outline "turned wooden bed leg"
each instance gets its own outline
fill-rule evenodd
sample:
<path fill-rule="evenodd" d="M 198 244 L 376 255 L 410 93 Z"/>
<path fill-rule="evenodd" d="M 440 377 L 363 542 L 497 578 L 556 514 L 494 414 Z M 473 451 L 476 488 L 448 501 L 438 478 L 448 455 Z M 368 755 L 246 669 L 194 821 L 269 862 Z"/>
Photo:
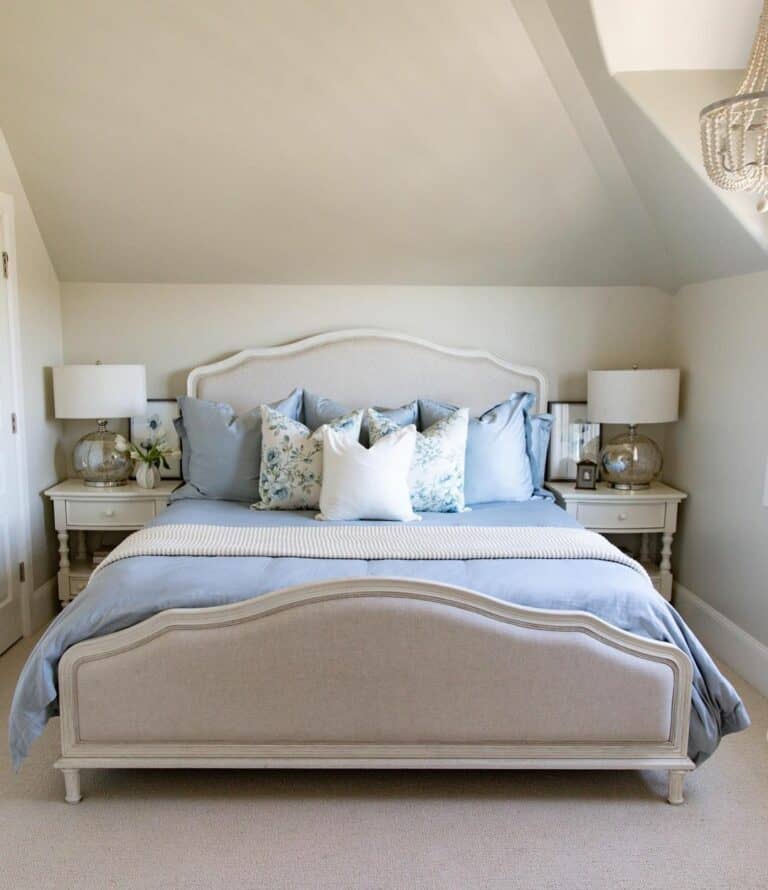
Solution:
<path fill-rule="evenodd" d="M 668 775 L 668 802 L 673 805 L 680 805 L 684 803 L 683 785 L 685 774 L 685 770 L 669 770 Z"/>
<path fill-rule="evenodd" d="M 62 771 L 65 783 L 65 798 L 66 802 L 72 804 L 79 803 L 82 798 L 80 784 L 80 770 L 73 768 L 64 768 Z"/>

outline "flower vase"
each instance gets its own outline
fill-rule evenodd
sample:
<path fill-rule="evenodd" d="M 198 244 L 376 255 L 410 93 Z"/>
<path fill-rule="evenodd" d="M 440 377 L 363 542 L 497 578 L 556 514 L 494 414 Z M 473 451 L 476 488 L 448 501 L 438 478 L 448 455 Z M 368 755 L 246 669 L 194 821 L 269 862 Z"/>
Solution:
<path fill-rule="evenodd" d="M 142 461 L 138 463 L 136 471 L 136 481 L 139 487 L 146 489 L 150 489 L 155 488 L 160 481 L 160 472 L 158 467 Z"/>

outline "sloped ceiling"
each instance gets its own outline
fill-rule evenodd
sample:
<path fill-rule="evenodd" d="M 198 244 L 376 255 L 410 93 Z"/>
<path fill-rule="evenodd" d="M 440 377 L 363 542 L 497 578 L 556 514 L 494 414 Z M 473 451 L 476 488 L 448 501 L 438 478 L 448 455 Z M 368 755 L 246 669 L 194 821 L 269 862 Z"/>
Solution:
<path fill-rule="evenodd" d="M 565 285 L 654 284 L 671 289 L 686 280 L 752 270 L 765 262 L 765 252 L 605 67 L 589 0 L 234 0 L 26 1 L 5 6 L 0 31 L 0 121 L 59 276 L 66 281 L 360 283 Z M 673 205 L 682 194 L 703 219 L 690 230 Z"/>

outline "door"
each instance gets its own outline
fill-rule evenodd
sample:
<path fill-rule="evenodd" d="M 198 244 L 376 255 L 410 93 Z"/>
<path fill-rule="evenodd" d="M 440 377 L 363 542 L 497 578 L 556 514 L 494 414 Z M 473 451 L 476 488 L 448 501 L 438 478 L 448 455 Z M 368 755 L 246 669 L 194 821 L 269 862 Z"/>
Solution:
<path fill-rule="evenodd" d="M 14 371 L 12 355 L 11 321 L 7 272 L 6 246 L 3 242 L 3 227 L 0 225 L 0 653 L 7 649 L 22 636 L 21 585 L 20 562 L 21 544 L 19 482 L 15 436 L 16 428 L 14 398 Z"/>

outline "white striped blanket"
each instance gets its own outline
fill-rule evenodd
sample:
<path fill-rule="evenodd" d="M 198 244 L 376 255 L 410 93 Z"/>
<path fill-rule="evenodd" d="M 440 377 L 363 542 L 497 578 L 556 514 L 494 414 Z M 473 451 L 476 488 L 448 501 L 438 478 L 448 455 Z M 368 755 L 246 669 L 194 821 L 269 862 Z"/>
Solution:
<path fill-rule="evenodd" d="M 394 525 L 388 526 L 338 525 L 263 527 L 242 527 L 170 524 L 138 530 L 116 547 L 95 569 L 94 575 L 116 561 L 139 556 L 166 556 L 293 557 L 315 559 L 402 560 L 558 559 L 601 560 L 625 565 L 645 575 L 643 567 L 597 533 L 583 529 L 548 527 L 498 527 Z"/>

